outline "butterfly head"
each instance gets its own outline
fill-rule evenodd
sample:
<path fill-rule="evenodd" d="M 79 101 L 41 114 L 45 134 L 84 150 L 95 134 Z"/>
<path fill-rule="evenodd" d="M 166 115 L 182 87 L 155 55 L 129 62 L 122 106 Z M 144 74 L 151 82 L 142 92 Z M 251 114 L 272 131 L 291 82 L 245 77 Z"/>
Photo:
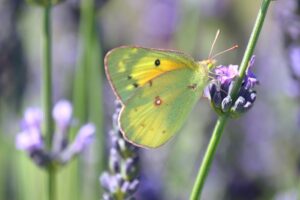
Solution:
<path fill-rule="evenodd" d="M 216 62 L 218 62 L 214 59 L 209 59 L 201 61 L 200 60 L 200 65 L 206 66 L 204 67 L 209 71 L 210 71 L 216 67 Z"/>
<path fill-rule="evenodd" d="M 201 62 L 205 62 L 203 64 L 206 66 L 209 71 L 215 68 L 216 66 L 217 61 L 214 59 L 208 59 Z"/>

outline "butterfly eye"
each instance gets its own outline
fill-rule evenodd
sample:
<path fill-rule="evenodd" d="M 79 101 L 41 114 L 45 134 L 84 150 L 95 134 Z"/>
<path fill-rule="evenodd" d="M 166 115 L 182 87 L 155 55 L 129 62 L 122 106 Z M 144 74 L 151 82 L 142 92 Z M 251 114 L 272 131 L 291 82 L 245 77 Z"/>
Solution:
<path fill-rule="evenodd" d="M 133 77 L 129 75 L 127 76 L 128 80 L 131 80 L 132 78 Z"/>
<path fill-rule="evenodd" d="M 156 59 L 154 65 L 155 63 L 155 65 L 157 68 L 160 64 L 160 60 L 158 59 Z"/>

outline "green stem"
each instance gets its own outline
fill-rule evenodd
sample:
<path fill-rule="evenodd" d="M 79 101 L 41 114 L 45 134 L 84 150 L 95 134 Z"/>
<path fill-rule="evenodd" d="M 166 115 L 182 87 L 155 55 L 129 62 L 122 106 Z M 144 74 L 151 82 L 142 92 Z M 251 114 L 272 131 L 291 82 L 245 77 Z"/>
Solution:
<path fill-rule="evenodd" d="M 49 151 L 52 145 L 53 125 L 53 120 L 51 115 L 52 105 L 52 69 L 51 71 L 52 65 L 52 50 L 51 27 L 51 5 L 49 5 L 44 8 L 43 35 L 44 33 L 44 58 L 43 79 L 42 102 L 43 102 L 44 124 L 44 129 L 46 141 Z M 48 190 L 49 200 L 55 200 L 55 194 L 56 196 L 55 187 L 55 172 L 54 167 L 50 165 L 48 169 Z"/>
<path fill-rule="evenodd" d="M 236 99 L 241 85 L 249 65 L 249 59 L 250 61 L 252 54 L 253 56 L 254 49 L 256 45 L 258 38 L 262 28 L 265 17 L 266 16 L 269 5 L 272 0 L 263 0 L 262 4 L 257 17 L 247 46 L 239 69 L 239 76 L 235 84 L 231 93 L 231 95 L 234 101 Z"/>
<path fill-rule="evenodd" d="M 218 145 L 220 141 L 224 128 L 228 120 L 228 114 L 224 114 L 223 116 L 219 116 L 218 120 L 216 124 L 210 141 L 197 175 L 190 198 L 190 200 L 197 200 L 201 195 L 202 190 L 212 162 Z M 252 55 L 262 28 L 263 23 L 271 0 L 263 0 L 262 5 L 260 9 L 253 29 L 246 49 L 239 69 L 239 75 L 234 85 L 230 95 L 231 95 L 234 101 L 236 100 L 238 93 L 247 70 L 249 61 Z"/>
<path fill-rule="evenodd" d="M 220 141 L 226 122 L 228 118 L 227 116 L 220 116 L 216 124 L 210 141 L 206 152 L 203 159 L 202 164 L 199 169 L 198 175 L 195 182 L 190 199 L 193 200 L 197 200 L 200 195 L 206 179 L 210 166 L 214 157 L 215 152 Z"/>

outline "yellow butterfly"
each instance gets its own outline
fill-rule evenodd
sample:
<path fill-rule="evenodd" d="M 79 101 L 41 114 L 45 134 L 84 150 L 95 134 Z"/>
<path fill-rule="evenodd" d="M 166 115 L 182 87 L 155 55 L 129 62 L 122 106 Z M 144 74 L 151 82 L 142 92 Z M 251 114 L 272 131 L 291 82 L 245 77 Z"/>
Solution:
<path fill-rule="evenodd" d="M 181 52 L 170 50 L 152 49 L 148 48 L 124 46 L 112 50 L 105 55 L 105 67 L 106 75 L 113 89 L 115 94 L 122 103 L 122 109 L 119 116 L 119 124 L 121 131 L 126 139 L 137 146 L 155 148 L 167 142 L 183 125 L 188 115 L 198 100 L 202 95 L 205 87 L 208 83 L 210 70 L 215 67 L 215 60 L 209 59 L 197 62 L 191 57 Z"/>

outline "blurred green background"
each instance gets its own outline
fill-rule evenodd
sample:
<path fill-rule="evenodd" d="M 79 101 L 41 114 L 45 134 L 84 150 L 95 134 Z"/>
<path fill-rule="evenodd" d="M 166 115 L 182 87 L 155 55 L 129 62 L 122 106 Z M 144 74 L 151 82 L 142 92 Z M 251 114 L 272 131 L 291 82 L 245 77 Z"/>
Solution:
<path fill-rule="evenodd" d="M 97 137 L 91 148 L 87 149 L 80 157 L 58 171 L 58 200 L 100 199 L 102 190 L 98 180 L 101 173 L 107 166 L 106 156 L 109 138 L 107 134 L 111 127 L 111 116 L 114 111 L 114 96 L 103 72 L 103 57 L 108 50 L 123 45 L 136 45 L 148 47 L 176 49 L 188 53 L 198 60 L 207 58 L 216 32 L 220 28 L 221 33 L 213 52 L 218 52 L 237 44 L 239 48 L 218 57 L 218 64 L 240 64 L 261 0 L 150 0 L 146 1 L 132 0 L 101 0 L 93 2 L 94 6 L 96 24 L 94 35 L 84 37 L 87 26 L 82 21 L 82 7 L 87 0 L 67 0 L 54 7 L 52 14 L 53 52 L 53 102 L 65 98 L 74 101 L 75 110 L 87 112 L 81 122 L 90 120 L 97 124 Z M 299 18 L 300 2 L 295 0 L 279 0 L 272 2 L 255 51 L 256 59 L 254 70 L 260 82 L 255 106 L 249 112 L 239 119 L 230 121 L 224 133 L 205 186 L 202 199 L 214 200 L 223 199 L 258 199 L 295 200 L 300 198 L 300 141 L 299 130 L 300 74 L 294 73 L 300 70 L 300 66 L 293 66 L 288 48 L 292 45 L 299 45 L 300 37 L 300 25 Z M 43 54 L 42 43 L 42 9 L 20 0 L 0 0 L 0 114 L 1 118 L 0 147 L 0 200 L 46 200 L 47 176 L 45 171 L 35 166 L 25 153 L 15 149 L 15 135 L 20 131 L 19 126 L 23 111 L 28 107 L 41 105 L 41 71 Z M 217 117 L 210 107 L 207 99 L 202 99 L 195 108 L 181 132 L 163 147 L 153 150 L 140 150 L 141 172 L 141 183 L 136 195 L 136 199 L 166 199 L 175 200 L 188 199 L 197 172 Z M 79 66 L 85 66 L 89 71 L 84 79 L 85 87 L 80 89 L 82 82 L 82 72 Z M 82 93 L 76 94 L 77 90 L 86 91 L 89 96 L 88 100 L 80 100 Z M 89 38 L 89 46 L 85 46 L 84 39 Z M 290 29 L 299 34 L 291 35 Z"/>

